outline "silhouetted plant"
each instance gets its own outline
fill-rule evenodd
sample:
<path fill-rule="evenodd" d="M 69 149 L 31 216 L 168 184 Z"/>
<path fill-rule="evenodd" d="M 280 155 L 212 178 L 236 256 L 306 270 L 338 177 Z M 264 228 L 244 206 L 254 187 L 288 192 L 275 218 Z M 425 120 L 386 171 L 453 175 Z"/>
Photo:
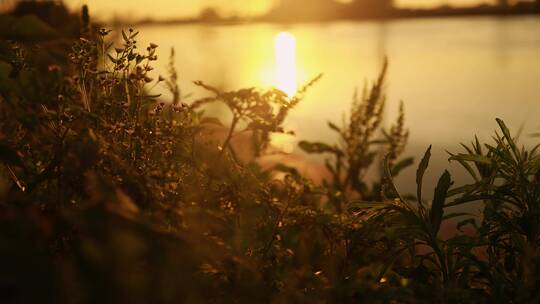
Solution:
<path fill-rule="evenodd" d="M 535 287 L 538 282 L 538 251 L 539 239 L 537 227 L 540 216 L 536 214 L 538 206 L 538 185 L 539 159 L 536 146 L 530 150 L 519 148 L 502 120 L 497 120 L 503 135 L 495 134 L 495 145 L 481 145 L 477 138 L 470 146 L 463 145 L 467 153 L 451 154 L 450 160 L 459 162 L 470 174 L 475 183 L 451 189 L 452 182 L 448 171 L 442 175 L 435 190 L 430 208 L 422 198 L 423 176 L 429 162 L 431 146 L 417 169 L 417 201 L 411 203 L 400 195 L 391 181 L 389 191 L 395 195 L 387 202 L 355 202 L 351 208 L 360 218 L 380 224 L 397 242 L 394 258 L 383 266 L 379 277 L 397 275 L 417 284 L 433 287 L 431 295 L 441 302 L 482 301 L 501 303 L 513 302 L 528 303 L 536 301 L 540 298 Z M 457 225 L 458 230 L 467 225 L 473 226 L 473 233 L 459 234 L 443 240 L 438 233 L 443 222 L 454 218 L 460 219 Z M 482 202 L 483 208 L 481 215 L 465 213 L 447 212 L 448 208 L 474 203 Z M 386 177 L 390 182 L 392 178 L 387 161 Z M 399 260 L 407 255 L 411 264 Z M 419 292 L 423 288 L 415 287 Z"/>
<path fill-rule="evenodd" d="M 474 258 L 473 261 L 484 278 L 484 283 L 491 287 L 492 297 L 500 302 L 514 301 L 523 302 L 537 302 L 540 298 L 536 287 L 539 283 L 540 257 L 539 247 L 540 243 L 540 156 L 537 152 L 540 145 L 535 145 L 532 149 L 520 148 L 503 121 L 497 118 L 501 133 L 496 133 L 493 138 L 494 144 L 481 144 L 477 138 L 470 146 L 463 145 L 467 153 L 453 154 L 450 160 L 459 162 L 470 174 L 475 183 L 453 190 L 461 196 L 447 206 L 456 206 L 479 201 L 484 202 L 480 225 L 473 221 L 466 221 L 461 224 L 473 224 L 478 232 L 479 243 L 483 244 L 486 257 L 482 259 Z"/>
<path fill-rule="evenodd" d="M 388 132 L 381 130 L 380 126 L 382 122 L 386 99 L 383 90 L 387 69 L 386 60 L 378 79 L 369 89 L 365 88 L 361 98 L 355 92 L 348 120 L 342 128 L 329 121 L 328 126 L 337 133 L 340 143 L 333 145 L 317 142 L 300 141 L 299 146 L 308 153 L 327 153 L 332 154 L 334 158 L 326 160 L 326 167 L 332 175 L 332 181 L 325 181 L 330 199 L 338 209 L 342 209 L 341 202 L 347 202 L 348 193 L 353 190 L 357 195 L 366 199 L 374 199 L 380 197 L 381 185 L 378 181 L 371 187 L 367 186 L 366 177 L 368 171 L 381 153 L 380 149 L 382 145 L 388 155 L 389 164 L 396 175 L 403 169 L 412 164 L 413 158 L 407 158 L 397 163 L 396 162 L 403 151 L 408 138 L 408 133 L 404 124 L 404 111 L 403 104 L 400 105 L 398 119 Z M 382 139 L 376 138 L 382 135 Z"/>
<path fill-rule="evenodd" d="M 282 125 L 289 111 L 297 105 L 302 99 L 307 90 L 317 82 L 321 76 L 319 75 L 303 87 L 291 99 L 285 93 L 277 89 L 273 89 L 266 91 L 260 91 L 254 88 L 242 89 L 237 91 L 223 92 L 216 88 L 205 84 L 200 81 L 196 81 L 195 84 L 202 87 L 211 92 L 216 96 L 196 101 L 192 106 L 194 110 L 205 104 L 217 101 L 223 102 L 231 112 L 232 117 L 228 133 L 224 142 L 219 148 L 221 154 L 228 149 L 230 149 L 230 141 L 239 123 L 243 122 L 246 126 L 245 130 L 252 131 L 257 143 L 255 147 L 258 156 L 269 145 L 270 133 L 281 133 L 285 132 Z"/>

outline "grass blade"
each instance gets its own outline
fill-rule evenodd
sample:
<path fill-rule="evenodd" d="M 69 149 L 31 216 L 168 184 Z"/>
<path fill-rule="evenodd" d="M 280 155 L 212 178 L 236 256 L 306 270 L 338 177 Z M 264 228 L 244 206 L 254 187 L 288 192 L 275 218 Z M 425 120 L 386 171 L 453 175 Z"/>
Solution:
<path fill-rule="evenodd" d="M 423 158 L 418 167 L 416 175 L 417 191 L 417 198 L 420 205 L 422 205 L 422 189 L 423 177 L 425 172 L 429 165 L 429 161 L 431 156 L 431 149 L 432 147 L 431 144 L 425 153 Z"/>
<path fill-rule="evenodd" d="M 449 189 L 452 184 L 450 173 L 446 169 L 442 176 L 441 176 L 435 189 L 434 196 L 430 216 L 431 223 L 434 234 L 438 232 L 442 221 L 444 210 L 444 205 L 447 195 Z"/>

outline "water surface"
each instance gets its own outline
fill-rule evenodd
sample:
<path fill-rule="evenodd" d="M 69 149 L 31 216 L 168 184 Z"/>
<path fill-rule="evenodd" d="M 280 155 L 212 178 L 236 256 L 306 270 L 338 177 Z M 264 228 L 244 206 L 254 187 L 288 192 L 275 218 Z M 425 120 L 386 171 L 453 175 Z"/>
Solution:
<path fill-rule="evenodd" d="M 540 19 L 536 17 L 504 18 L 415 19 L 386 22 L 341 22 L 321 24 L 300 24 L 287 27 L 269 24 L 225 26 L 147 26 L 139 29 L 144 43 L 153 42 L 160 45 L 158 72 L 165 73 L 165 60 L 171 47 L 176 49 L 176 67 L 180 73 L 182 90 L 200 97 L 206 94 L 190 82 L 197 79 L 225 89 L 253 86 L 266 87 L 277 86 L 288 92 L 320 73 L 324 74 L 323 79 L 310 91 L 305 100 L 289 117 L 285 127 L 296 132 L 296 138 L 279 138 L 276 143 L 286 151 L 296 150 L 294 142 L 300 139 L 334 142 L 335 136 L 326 126 L 326 121 L 340 122 L 348 109 L 354 89 L 375 78 L 385 55 L 389 58 L 390 66 L 386 90 L 388 98 L 385 124 L 389 125 L 395 116 L 400 100 L 404 101 L 406 109 L 406 121 L 411 133 L 409 145 L 405 154 L 420 158 L 428 145 L 433 144 L 433 159 L 426 186 L 431 187 L 444 168 L 449 167 L 446 151 L 459 151 L 459 142 L 469 142 L 476 133 L 481 139 L 488 140 L 496 127 L 495 117 L 503 118 L 514 132 L 523 125 L 524 131 L 522 136 L 527 143 L 534 142 L 526 135 L 540 130 Z M 399 186 L 406 192 L 414 188 L 414 170 L 410 169 L 398 179 Z M 463 171 L 456 168 L 450 168 L 458 182 L 465 182 Z"/>

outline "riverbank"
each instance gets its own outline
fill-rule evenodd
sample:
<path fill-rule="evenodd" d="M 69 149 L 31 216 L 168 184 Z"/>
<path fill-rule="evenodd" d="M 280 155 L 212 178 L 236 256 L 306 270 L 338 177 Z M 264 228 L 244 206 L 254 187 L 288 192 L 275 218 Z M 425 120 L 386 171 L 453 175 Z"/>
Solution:
<path fill-rule="evenodd" d="M 140 26 L 143 25 L 187 25 L 199 24 L 218 25 L 231 25 L 261 23 L 283 23 L 287 24 L 304 23 L 320 23 L 340 21 L 354 21 L 393 20 L 423 18 L 473 17 L 476 16 L 480 17 L 487 16 L 512 17 L 517 16 L 540 15 L 540 5 L 533 3 L 522 3 L 511 7 L 505 8 L 489 5 L 485 5 L 470 7 L 456 7 L 444 6 L 433 9 L 391 9 L 380 12 L 364 12 L 354 11 L 346 13 L 340 13 L 324 17 L 312 15 L 293 14 L 289 15 L 282 15 L 271 12 L 265 15 L 248 18 L 244 18 L 235 16 L 227 18 L 221 18 L 217 15 L 213 18 L 208 19 L 202 18 L 173 19 L 163 20 L 146 19 L 133 22 L 130 21 L 116 20 L 111 23 L 115 26 L 121 26 L 127 24 Z"/>

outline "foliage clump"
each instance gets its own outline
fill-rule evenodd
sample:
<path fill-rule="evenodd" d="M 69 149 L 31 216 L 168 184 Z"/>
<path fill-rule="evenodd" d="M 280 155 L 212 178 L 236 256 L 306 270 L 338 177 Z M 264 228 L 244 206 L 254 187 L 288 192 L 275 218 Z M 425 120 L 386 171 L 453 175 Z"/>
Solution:
<path fill-rule="evenodd" d="M 45 23 L 32 21 L 24 39 L 0 40 L 0 285 L 2 302 L 64 302 L 93 303 L 100 302 L 163 303 L 192 302 L 278 302 L 467 303 L 529 303 L 538 302 L 540 224 L 539 202 L 540 158 L 536 149 L 519 148 L 504 122 L 497 120 L 502 134 L 496 134 L 494 144 L 482 144 L 477 140 L 461 154 L 451 154 L 450 160 L 458 162 L 473 176 L 474 184 L 455 187 L 448 171 L 441 176 L 431 201 L 426 199 L 421 185 L 430 160 L 430 147 L 418 166 L 416 178 L 418 186 L 416 195 L 401 195 L 392 179 L 413 160 L 401 157 L 408 137 L 402 104 L 397 119 L 388 131 L 381 128 L 385 100 L 383 92 L 386 64 L 378 80 L 359 98 L 355 95 L 349 117 L 341 128 L 330 122 L 329 127 L 338 133 L 339 144 L 300 142 L 300 147 L 308 153 L 326 153 L 334 158 L 325 161 L 332 178 L 319 185 L 285 164 L 264 170 L 255 160 L 267 150 L 271 132 L 285 132 L 283 122 L 317 78 L 292 98 L 277 90 L 244 89 L 225 92 L 201 82 L 196 82 L 212 95 L 187 104 L 177 84 L 178 76 L 171 62 L 167 77 L 152 75 L 158 47 L 154 43 L 140 49 L 135 30 L 121 31 L 120 44 L 111 45 L 108 30 L 91 27 L 87 8 L 80 24 L 80 39 L 46 49 L 36 49 L 36 41 L 56 39 L 58 32 Z M 231 142 L 238 132 L 247 133 L 254 145 L 255 157 L 247 160 L 239 158 Z M 224 102 L 233 117 L 228 124 L 206 115 L 203 110 L 209 102 Z M 455 213 L 452 208 L 473 202 L 482 206 L 482 214 Z M 453 219 L 458 231 L 467 228 L 469 232 L 442 237 L 442 229 Z M 381 178 L 369 185 L 365 175 L 371 167 L 381 168 Z M 151 93 L 158 84 L 171 90 L 172 101 Z M 209 135 L 216 125 L 227 134 L 223 137 Z M 14 17 L 0 16 L 13 23 Z"/>

